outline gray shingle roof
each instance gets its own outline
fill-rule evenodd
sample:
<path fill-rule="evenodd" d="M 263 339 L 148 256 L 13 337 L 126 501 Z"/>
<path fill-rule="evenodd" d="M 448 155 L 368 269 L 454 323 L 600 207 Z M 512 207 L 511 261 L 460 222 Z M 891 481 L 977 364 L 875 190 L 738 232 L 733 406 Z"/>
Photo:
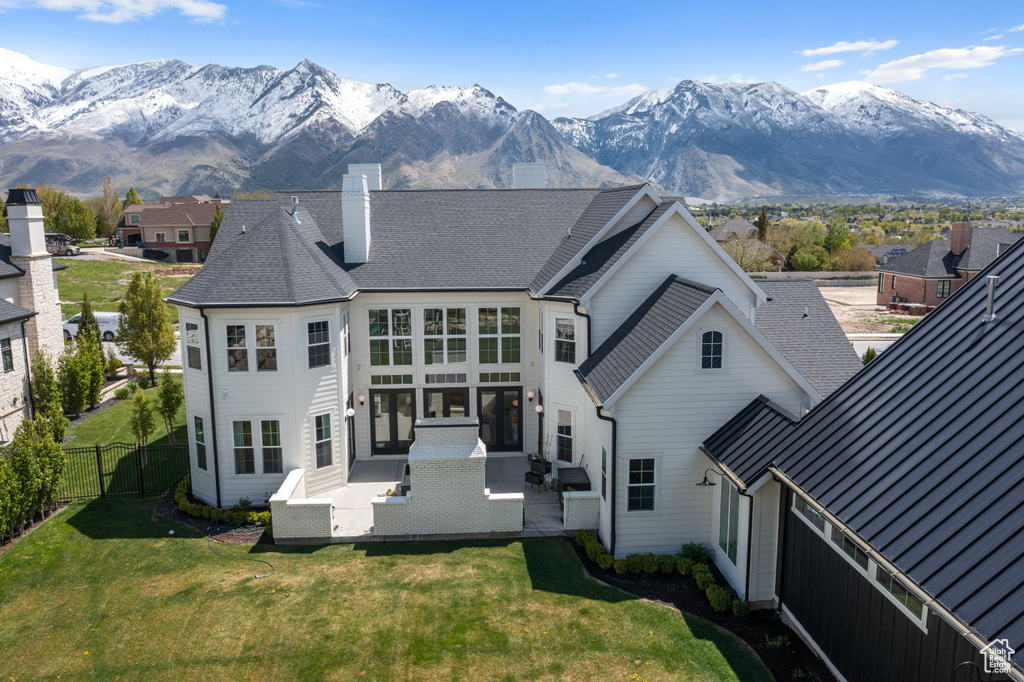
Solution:
<path fill-rule="evenodd" d="M 0 279 L 22 276 L 25 272 L 13 264 L 10 259 L 12 252 L 9 233 L 0 233 Z M 51 259 L 51 267 L 54 272 L 66 269 L 67 266 L 60 263 L 55 260 Z"/>
<path fill-rule="evenodd" d="M 950 242 L 946 240 L 933 240 L 905 254 L 876 267 L 877 271 L 890 273 L 911 275 L 919 277 L 960 278 L 960 274 L 956 270 L 956 264 L 957 258 L 950 253 Z"/>
<path fill-rule="evenodd" d="M 1002 252 L 1010 245 L 1014 243 L 1024 235 L 999 228 L 972 228 L 970 232 L 968 246 L 957 264 L 957 268 L 963 270 L 979 270 L 987 266 Z"/>
<path fill-rule="evenodd" d="M 0 324 L 7 323 L 29 318 L 35 316 L 37 313 L 14 304 L 0 298 Z"/>
<path fill-rule="evenodd" d="M 371 243 L 368 263 L 346 264 L 343 253 L 340 192 L 279 192 L 276 200 L 243 200 L 231 202 L 204 269 L 169 298 L 172 302 L 190 305 L 310 302 L 349 299 L 357 290 L 408 289 L 529 289 L 532 283 L 545 280 L 539 273 L 571 258 L 572 243 L 581 246 L 639 191 L 639 187 L 604 190 L 481 190 L 371 191 Z M 292 196 L 299 196 L 300 222 L 297 226 L 288 214 Z"/>
<path fill-rule="evenodd" d="M 805 416 L 788 437 L 767 441 L 750 449 L 760 460 L 750 470 L 762 469 L 771 462 L 932 596 L 990 641 L 1005 637 L 1016 651 L 1024 652 L 1024 466 L 1024 356 L 1021 352 L 1020 331 L 1024 326 L 1024 248 L 1018 242 L 824 402 Z M 987 295 L 986 275 L 1000 276 L 995 298 L 996 322 L 984 323 Z"/>
<path fill-rule="evenodd" d="M 577 370 L 577 375 L 601 405 L 634 374 L 634 372 L 717 290 L 673 275 L 666 279 L 615 331 Z"/>
<path fill-rule="evenodd" d="M 771 343 L 824 398 L 829 395 L 862 368 L 861 361 L 814 282 L 810 281 L 770 281 L 758 280 L 757 284 L 771 299 L 756 309 L 755 326 Z"/>

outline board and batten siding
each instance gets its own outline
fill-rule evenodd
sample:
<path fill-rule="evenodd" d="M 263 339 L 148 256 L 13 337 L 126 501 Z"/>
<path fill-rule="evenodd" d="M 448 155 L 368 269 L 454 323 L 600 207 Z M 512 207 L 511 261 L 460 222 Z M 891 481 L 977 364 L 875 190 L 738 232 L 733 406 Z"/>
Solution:
<path fill-rule="evenodd" d="M 618 422 L 616 529 L 616 557 L 631 552 L 675 552 L 683 542 L 698 541 L 718 547 L 717 527 L 711 524 L 719 488 L 696 487 L 712 464 L 699 449 L 700 444 L 759 394 L 765 395 L 794 415 L 798 415 L 807 395 L 725 309 L 716 305 L 697 321 L 694 327 L 674 344 L 612 407 Z M 643 457 L 657 458 L 655 512 L 627 512 L 628 460 Z M 700 371 L 700 333 L 712 328 L 724 334 L 724 370 Z M 716 550 L 718 563 L 729 562 Z"/>
<path fill-rule="evenodd" d="M 754 320 L 755 297 L 746 282 L 723 264 L 714 250 L 722 251 L 719 246 L 710 246 L 677 215 L 673 215 L 603 284 L 586 304 L 593 321 L 593 345 L 598 348 L 667 277 L 674 274 L 722 291 L 749 319 Z M 721 253 L 727 260 L 729 255 Z"/>

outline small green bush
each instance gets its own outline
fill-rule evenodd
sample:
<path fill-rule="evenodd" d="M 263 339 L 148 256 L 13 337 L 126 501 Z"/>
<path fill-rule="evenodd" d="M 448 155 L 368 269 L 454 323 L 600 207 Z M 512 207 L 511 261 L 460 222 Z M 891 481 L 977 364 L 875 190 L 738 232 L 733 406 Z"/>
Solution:
<path fill-rule="evenodd" d="M 585 546 L 585 550 L 589 558 L 593 561 L 597 561 L 599 556 L 607 554 L 607 551 L 601 543 L 595 539 Z"/>
<path fill-rule="evenodd" d="M 221 522 L 242 523 L 247 523 L 264 526 L 268 534 L 272 535 L 272 515 L 270 511 L 233 510 L 219 509 L 205 504 L 189 502 L 188 493 L 190 486 L 190 476 L 186 475 L 179 484 L 175 491 L 175 501 L 179 509 L 185 513 L 197 517 Z"/>
<path fill-rule="evenodd" d="M 137 381 L 131 380 L 125 387 L 129 392 L 130 395 L 134 395 L 135 391 L 136 393 L 139 388 Z"/>
<path fill-rule="evenodd" d="M 581 547 L 585 548 L 589 542 L 596 541 L 598 540 L 598 536 L 593 530 L 587 529 L 579 529 L 576 534 L 576 541 Z"/>
<path fill-rule="evenodd" d="M 659 570 L 665 574 L 671 574 L 676 572 L 677 568 L 677 560 L 673 555 L 667 554 L 658 555 Z"/>
<path fill-rule="evenodd" d="M 705 543 L 690 542 L 682 545 L 676 555 L 679 558 L 684 558 L 689 559 L 695 564 L 709 564 L 712 558 L 712 549 Z"/>
<path fill-rule="evenodd" d="M 616 573 L 620 575 L 623 575 L 627 573 L 627 562 L 623 559 L 615 560 L 613 565 Z"/>
<path fill-rule="evenodd" d="M 150 384 L 150 379 L 146 376 L 140 374 L 136 381 L 139 388 L 144 389 L 149 388 Z"/>
<path fill-rule="evenodd" d="M 606 553 L 599 556 L 596 561 L 599 567 L 604 570 L 610 570 L 616 562 L 612 556 Z"/>
<path fill-rule="evenodd" d="M 659 568 L 658 555 L 653 553 L 643 553 L 641 561 L 642 570 L 649 575 L 655 574 Z"/>
<path fill-rule="evenodd" d="M 713 584 L 706 588 L 706 593 L 713 609 L 717 612 L 723 612 L 727 610 L 731 607 L 732 601 L 729 594 L 723 587 Z"/>
<path fill-rule="evenodd" d="M 689 575 L 692 571 L 694 564 L 692 560 L 685 558 L 677 560 L 677 569 L 680 574 L 684 576 Z"/>
<path fill-rule="evenodd" d="M 715 579 L 710 569 L 705 564 L 699 564 L 694 566 L 692 573 L 699 589 L 705 590 L 710 586 L 715 584 Z M 700 570 L 702 566 L 704 570 Z"/>
<path fill-rule="evenodd" d="M 732 601 L 732 609 L 734 616 L 741 618 L 745 617 L 749 614 L 751 606 L 748 600 L 737 598 Z"/>
<path fill-rule="evenodd" d="M 627 564 L 628 573 L 635 574 L 640 573 L 643 569 L 643 554 L 631 553 L 626 556 L 625 560 Z"/>
<path fill-rule="evenodd" d="M 126 400 L 131 394 L 130 390 L 125 386 L 120 387 L 114 392 L 114 396 L 116 400 Z"/>

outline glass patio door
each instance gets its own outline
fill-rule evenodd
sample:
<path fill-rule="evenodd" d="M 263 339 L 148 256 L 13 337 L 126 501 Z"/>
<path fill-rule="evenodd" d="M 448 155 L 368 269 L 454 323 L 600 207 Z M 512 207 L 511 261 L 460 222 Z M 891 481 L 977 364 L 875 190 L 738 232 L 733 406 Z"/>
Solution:
<path fill-rule="evenodd" d="M 468 403 L 468 388 L 461 388 L 429 389 L 424 389 L 424 417 L 430 418 L 447 417 L 464 417 L 469 416 Z"/>
<path fill-rule="evenodd" d="M 370 399 L 373 412 L 371 419 L 371 455 L 392 454 L 407 454 L 414 439 L 415 399 L 413 390 L 394 390 L 370 390 Z"/>
<path fill-rule="evenodd" d="M 479 403 L 480 437 L 489 451 L 522 451 L 522 419 L 523 415 L 521 387 L 508 387 L 504 388 L 478 388 Z"/>

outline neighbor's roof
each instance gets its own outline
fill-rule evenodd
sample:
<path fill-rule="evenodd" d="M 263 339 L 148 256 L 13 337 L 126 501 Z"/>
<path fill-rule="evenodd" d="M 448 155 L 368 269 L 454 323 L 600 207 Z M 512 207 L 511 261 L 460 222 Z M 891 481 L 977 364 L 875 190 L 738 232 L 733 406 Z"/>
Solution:
<path fill-rule="evenodd" d="M 890 273 L 911 275 L 919 277 L 952 278 L 960 278 L 960 274 L 956 270 L 958 258 L 952 255 L 950 251 L 950 242 L 946 240 L 933 240 L 902 255 L 876 267 L 877 271 Z"/>
<path fill-rule="evenodd" d="M 543 272 L 556 272 L 639 191 L 642 186 L 604 190 L 593 189 L 370 191 L 371 243 L 368 263 L 356 264 L 344 262 L 340 192 L 279 191 L 277 200 L 239 200 L 231 203 L 204 268 L 168 299 L 176 304 L 199 305 L 252 303 L 297 304 L 343 300 L 362 290 L 442 289 L 494 289 L 527 290 L 537 281 L 545 282 Z M 292 195 L 299 197 L 299 222 L 289 216 Z"/>
<path fill-rule="evenodd" d="M 827 397 L 863 367 L 860 360 L 814 281 L 776 281 L 758 280 L 758 285 L 770 299 L 757 308 L 754 320 L 756 327 L 771 343 L 823 397 Z"/>
<path fill-rule="evenodd" d="M 751 237 L 757 235 L 757 228 L 748 221 L 740 219 L 733 219 L 713 228 L 709 232 L 710 236 L 717 241 L 724 241 L 729 238 L 734 237 Z"/>
<path fill-rule="evenodd" d="M 1020 331 L 1024 326 L 1024 248 L 1018 243 L 958 291 L 828 399 L 804 417 L 787 437 L 764 439 L 745 452 L 728 454 L 724 465 L 744 471 L 747 481 L 772 464 L 946 607 L 990 641 L 1006 638 L 1014 649 L 1024 652 L 1024 513 L 1024 356 L 1021 352 Z M 985 323 L 988 275 L 1000 276 L 995 298 L 996 321 Z"/>
<path fill-rule="evenodd" d="M 138 223 L 126 223 L 122 218 L 121 227 L 137 228 L 150 227 L 177 227 L 210 226 L 218 207 L 227 209 L 230 202 L 211 199 L 205 195 L 185 197 L 163 197 L 160 203 L 154 204 L 131 205 L 125 208 L 125 214 L 137 213 L 140 217 Z"/>
<path fill-rule="evenodd" d="M 599 404 L 603 405 L 669 338 L 673 333 L 718 290 L 673 275 L 668 277 L 612 334 L 575 372 Z"/>
<path fill-rule="evenodd" d="M 968 246 L 957 264 L 957 268 L 963 270 L 980 270 L 988 265 L 1009 246 L 1021 238 L 1022 233 L 1016 233 L 1000 228 L 971 228 L 969 236 Z"/>
<path fill-rule="evenodd" d="M 0 299 L 0 324 L 9 323 L 29 318 L 35 316 L 37 313 L 2 299 Z"/>

